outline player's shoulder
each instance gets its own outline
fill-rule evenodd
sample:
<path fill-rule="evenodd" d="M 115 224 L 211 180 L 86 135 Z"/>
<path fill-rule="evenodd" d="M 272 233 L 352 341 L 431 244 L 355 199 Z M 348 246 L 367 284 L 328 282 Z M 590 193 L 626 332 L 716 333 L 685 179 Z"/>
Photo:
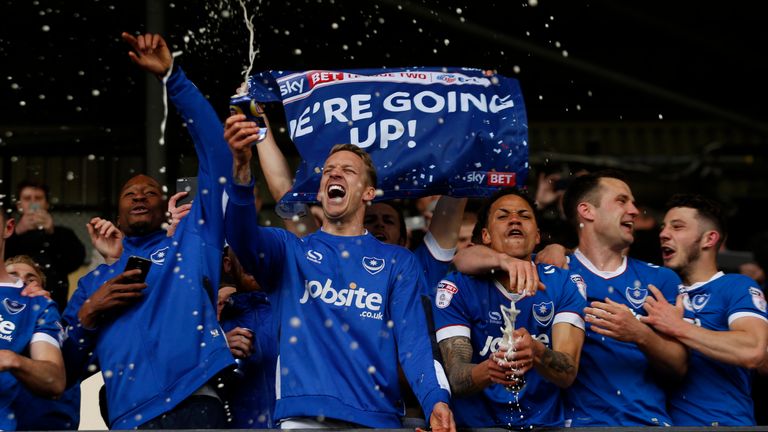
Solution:
<path fill-rule="evenodd" d="M 634 268 L 637 272 L 655 277 L 659 279 L 666 280 L 668 279 L 680 284 L 679 276 L 672 270 L 666 267 L 655 264 L 630 257 L 627 258 L 628 267 Z"/>

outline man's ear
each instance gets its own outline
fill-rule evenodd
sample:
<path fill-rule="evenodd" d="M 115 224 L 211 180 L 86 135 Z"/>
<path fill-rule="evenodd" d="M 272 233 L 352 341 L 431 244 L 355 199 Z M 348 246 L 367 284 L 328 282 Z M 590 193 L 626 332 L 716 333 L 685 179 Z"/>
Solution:
<path fill-rule="evenodd" d="M 375 188 L 371 186 L 367 186 L 364 192 L 362 197 L 363 201 L 367 203 L 372 202 L 376 195 L 376 190 Z"/>
<path fill-rule="evenodd" d="M 491 244 L 491 238 L 489 230 L 487 228 L 483 228 L 481 232 L 482 242 L 483 244 L 487 246 Z"/>
<path fill-rule="evenodd" d="M 577 205 L 577 215 L 581 218 L 585 220 L 590 221 L 594 220 L 594 206 L 587 202 L 582 202 Z"/>
<path fill-rule="evenodd" d="M 13 234 L 15 226 L 15 220 L 12 218 L 8 218 L 3 228 L 3 232 L 2 235 L 4 239 L 8 238 Z"/>
<path fill-rule="evenodd" d="M 711 248 L 715 248 L 719 241 L 721 237 L 719 232 L 712 230 L 710 230 L 703 233 L 702 238 L 702 242 L 701 246 L 705 249 Z"/>

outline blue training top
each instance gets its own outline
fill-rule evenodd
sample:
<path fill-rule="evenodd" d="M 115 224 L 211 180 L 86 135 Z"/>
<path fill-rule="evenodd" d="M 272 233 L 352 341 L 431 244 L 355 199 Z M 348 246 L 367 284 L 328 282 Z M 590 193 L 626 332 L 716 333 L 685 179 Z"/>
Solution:
<path fill-rule="evenodd" d="M 112 429 L 132 429 L 172 409 L 221 371 L 234 363 L 216 316 L 216 302 L 224 242 L 222 203 L 223 185 L 221 181 L 231 170 L 232 156 L 223 137 L 223 129 L 211 107 L 196 87 L 188 80 L 180 69 L 175 69 L 167 82 L 168 94 L 186 122 L 199 158 L 198 189 L 189 215 L 181 221 L 172 237 L 167 237 L 163 230 L 145 236 L 124 238 L 122 258 L 110 266 L 102 265 L 82 278 L 64 313 L 68 332 L 64 352 L 68 369 L 83 370 L 92 361 L 97 360 L 104 377 Z M 121 273 L 132 254 L 152 260 L 142 298 L 93 331 L 79 325 L 77 313 L 82 305 L 105 281 Z"/>

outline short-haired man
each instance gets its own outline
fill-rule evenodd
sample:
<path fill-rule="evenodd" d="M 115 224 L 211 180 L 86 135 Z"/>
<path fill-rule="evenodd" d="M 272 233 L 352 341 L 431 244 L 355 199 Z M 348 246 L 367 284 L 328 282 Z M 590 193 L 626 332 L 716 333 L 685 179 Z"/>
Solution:
<path fill-rule="evenodd" d="M 226 222 L 227 240 L 247 271 L 256 276 L 261 286 L 275 291 L 281 322 L 278 394 L 275 416 L 284 428 L 329 427 L 353 427 L 400 428 L 403 412 L 396 407 L 401 396 L 398 384 L 398 367 L 391 359 L 398 358 L 433 430 L 456 430 L 448 400 L 448 392 L 439 386 L 424 313 L 419 300 L 425 282 L 414 255 L 405 248 L 382 243 L 364 230 L 365 206 L 375 198 L 376 172 L 369 155 L 358 147 L 350 144 L 334 146 L 324 164 L 318 196 L 323 212 L 322 229 L 301 239 L 282 229 L 257 227 L 250 164 L 252 149 L 248 140 L 256 130 L 235 115 L 226 120 L 225 131 L 235 162 Z"/>
<path fill-rule="evenodd" d="M 79 385 L 68 388 L 58 399 L 37 396 L 24 387 L 20 388 L 13 405 L 18 430 L 75 430 L 79 427 L 81 394 Z M 24 282 L 25 290 L 30 290 L 47 296 L 46 285 L 46 275 L 40 267 L 31 257 L 24 255 L 19 255 L 5 259 L 5 266 L 8 273 Z"/>
<path fill-rule="evenodd" d="M 510 285 L 510 278 L 503 270 L 476 276 L 455 272 L 448 275 L 438 286 L 434 306 L 437 337 L 443 356 L 454 397 L 454 406 L 458 425 L 464 427 L 495 427 L 516 428 L 564 426 L 565 417 L 560 389 L 569 387 L 578 373 L 580 353 L 584 338 L 584 321 L 581 314 L 586 304 L 575 283 L 569 279 L 567 271 L 548 265 L 538 265 L 535 270 L 548 289 L 538 291 L 532 296 L 520 296 Z M 530 263 L 533 250 L 540 241 L 534 206 L 528 197 L 516 189 L 505 189 L 492 196 L 479 211 L 477 229 L 481 229 L 481 243 L 496 252 L 498 257 L 495 269 L 502 270 L 501 262 L 507 255 Z M 509 307 L 512 300 L 519 311 L 514 335 L 514 347 L 504 346 L 502 329 L 504 323 L 500 306 Z M 524 375 L 527 383 L 516 395 L 504 387 L 518 385 L 518 378 Z"/>
<path fill-rule="evenodd" d="M 690 350 L 688 372 L 682 383 L 671 388 L 668 398 L 668 409 L 675 426 L 755 426 L 754 408 L 751 396 L 751 369 L 759 367 L 764 360 L 768 343 L 768 326 L 765 297 L 754 280 L 739 274 L 725 274 L 717 269 L 717 253 L 727 236 L 726 221 L 719 203 L 701 195 L 674 195 L 667 204 L 667 210 L 659 237 L 665 266 L 678 273 L 684 283 L 675 306 L 662 299 L 647 301 L 648 316 L 642 319 L 656 329 L 680 341 Z"/>
<path fill-rule="evenodd" d="M 644 313 L 643 305 L 650 299 L 665 297 L 674 301 L 680 280 L 671 270 L 653 265 L 625 256 L 624 252 L 632 244 L 634 220 L 638 213 L 633 194 L 621 173 L 614 171 L 600 171 L 573 178 L 563 198 L 563 204 L 568 220 L 578 228 L 579 246 L 569 258 L 569 275 L 586 294 L 589 305 L 585 310 L 586 336 L 578 375 L 575 382 L 566 392 L 566 417 L 571 419 L 571 426 L 626 426 L 671 424 L 671 419 L 667 413 L 665 395 L 660 380 L 667 376 L 679 377 L 685 374 L 687 363 L 686 348 L 673 338 L 658 333 L 636 318 Z M 659 291 L 649 291 L 649 284 L 659 287 Z"/>
<path fill-rule="evenodd" d="M 6 243 L 6 258 L 21 255 L 28 255 L 40 265 L 48 279 L 47 288 L 60 311 L 64 311 L 69 295 L 69 286 L 68 275 L 76 270 L 83 264 L 86 254 L 86 249 L 73 230 L 67 227 L 55 224 L 50 212 L 49 189 L 47 185 L 38 181 L 26 180 L 17 184 L 16 207 L 21 217 L 15 227 L 14 233 Z"/>
<path fill-rule="evenodd" d="M 15 414 L 11 407 L 21 386 L 41 396 L 50 397 L 58 397 L 64 390 L 66 379 L 60 345 L 62 327 L 59 321 L 59 314 L 53 302 L 42 296 L 34 297 L 22 296 L 23 280 L 15 278 L 7 272 L 3 256 L 6 240 L 14 231 L 14 221 L 6 216 L 5 212 L 0 205 L 0 296 L 2 303 L 0 310 L 0 390 L 0 430 L 16 430 Z"/>
<path fill-rule="evenodd" d="M 161 185 L 153 178 L 140 174 L 129 179 L 120 189 L 118 207 L 118 226 L 124 235 L 122 241 L 110 246 L 116 250 L 104 251 L 100 245 L 110 244 L 105 228 L 93 227 L 90 231 L 97 249 L 115 263 L 102 265 L 81 279 L 64 314 L 69 336 L 64 345 L 68 371 L 72 378 L 83 377 L 90 362 L 97 361 L 104 377 L 111 429 L 155 429 L 226 428 L 226 413 L 216 390 L 216 375 L 235 364 L 216 315 L 216 299 L 224 244 L 222 204 L 223 186 L 219 180 L 231 170 L 231 156 L 221 137 L 220 123 L 197 122 L 193 119 L 217 117 L 206 100 L 178 67 L 171 70 L 172 56 L 163 38 L 152 34 L 133 36 L 123 32 L 123 38 L 135 50 L 128 55 L 139 66 L 165 81 L 169 97 L 187 123 L 199 159 L 198 192 L 188 216 L 180 222 L 171 238 L 163 228 L 167 206 Z M 133 280 L 141 270 L 124 270 L 129 258 L 135 255 L 152 261 L 144 283 Z"/>

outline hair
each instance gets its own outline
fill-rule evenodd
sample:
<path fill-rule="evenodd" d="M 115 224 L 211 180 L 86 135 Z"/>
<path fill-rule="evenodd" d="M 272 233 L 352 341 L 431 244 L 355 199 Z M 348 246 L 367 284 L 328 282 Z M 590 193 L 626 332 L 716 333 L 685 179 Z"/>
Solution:
<path fill-rule="evenodd" d="M 333 146 L 329 153 L 329 156 L 341 151 L 348 151 L 353 153 L 360 157 L 364 163 L 366 172 L 370 182 L 370 185 L 375 188 L 377 187 L 377 175 L 375 166 L 369 154 L 356 145 L 352 144 L 338 144 Z"/>
<path fill-rule="evenodd" d="M 698 219 L 703 220 L 711 224 L 720 235 L 720 239 L 716 245 L 717 250 L 725 241 L 728 234 L 727 220 L 723 212 L 722 207 L 719 202 L 699 194 L 684 194 L 680 193 L 672 195 L 666 204 L 666 210 L 668 211 L 673 208 L 679 207 L 690 208 L 696 210 Z"/>
<path fill-rule="evenodd" d="M 571 181 L 563 196 L 563 210 L 568 221 L 572 224 L 578 227 L 579 222 L 577 206 L 582 202 L 589 202 L 595 206 L 599 206 L 599 198 L 600 180 L 603 178 L 612 178 L 626 182 L 626 176 L 620 171 L 609 169 L 605 169 L 574 177 Z"/>
<path fill-rule="evenodd" d="M 472 233 L 472 243 L 478 244 L 482 244 L 482 230 L 488 227 L 488 222 L 490 210 L 493 204 L 504 196 L 511 195 L 515 195 L 520 197 L 526 201 L 532 209 L 535 220 L 538 221 L 538 212 L 536 208 L 534 200 L 530 196 L 527 191 L 512 187 L 513 188 L 504 188 L 497 191 L 484 201 L 477 213 L 477 221 Z"/>
<path fill-rule="evenodd" d="M 16 189 L 16 199 L 20 201 L 22 189 L 29 188 L 39 189 L 43 191 L 45 196 L 46 202 L 50 202 L 49 196 L 50 192 L 49 186 L 42 182 L 38 180 L 26 179 L 17 184 Z"/>
<path fill-rule="evenodd" d="M 35 261 L 29 256 L 25 255 L 16 255 L 5 260 L 5 265 L 6 267 L 12 264 L 25 264 L 33 268 L 39 279 L 40 279 L 41 285 L 44 288 L 46 284 L 46 276 L 39 264 Z"/>

